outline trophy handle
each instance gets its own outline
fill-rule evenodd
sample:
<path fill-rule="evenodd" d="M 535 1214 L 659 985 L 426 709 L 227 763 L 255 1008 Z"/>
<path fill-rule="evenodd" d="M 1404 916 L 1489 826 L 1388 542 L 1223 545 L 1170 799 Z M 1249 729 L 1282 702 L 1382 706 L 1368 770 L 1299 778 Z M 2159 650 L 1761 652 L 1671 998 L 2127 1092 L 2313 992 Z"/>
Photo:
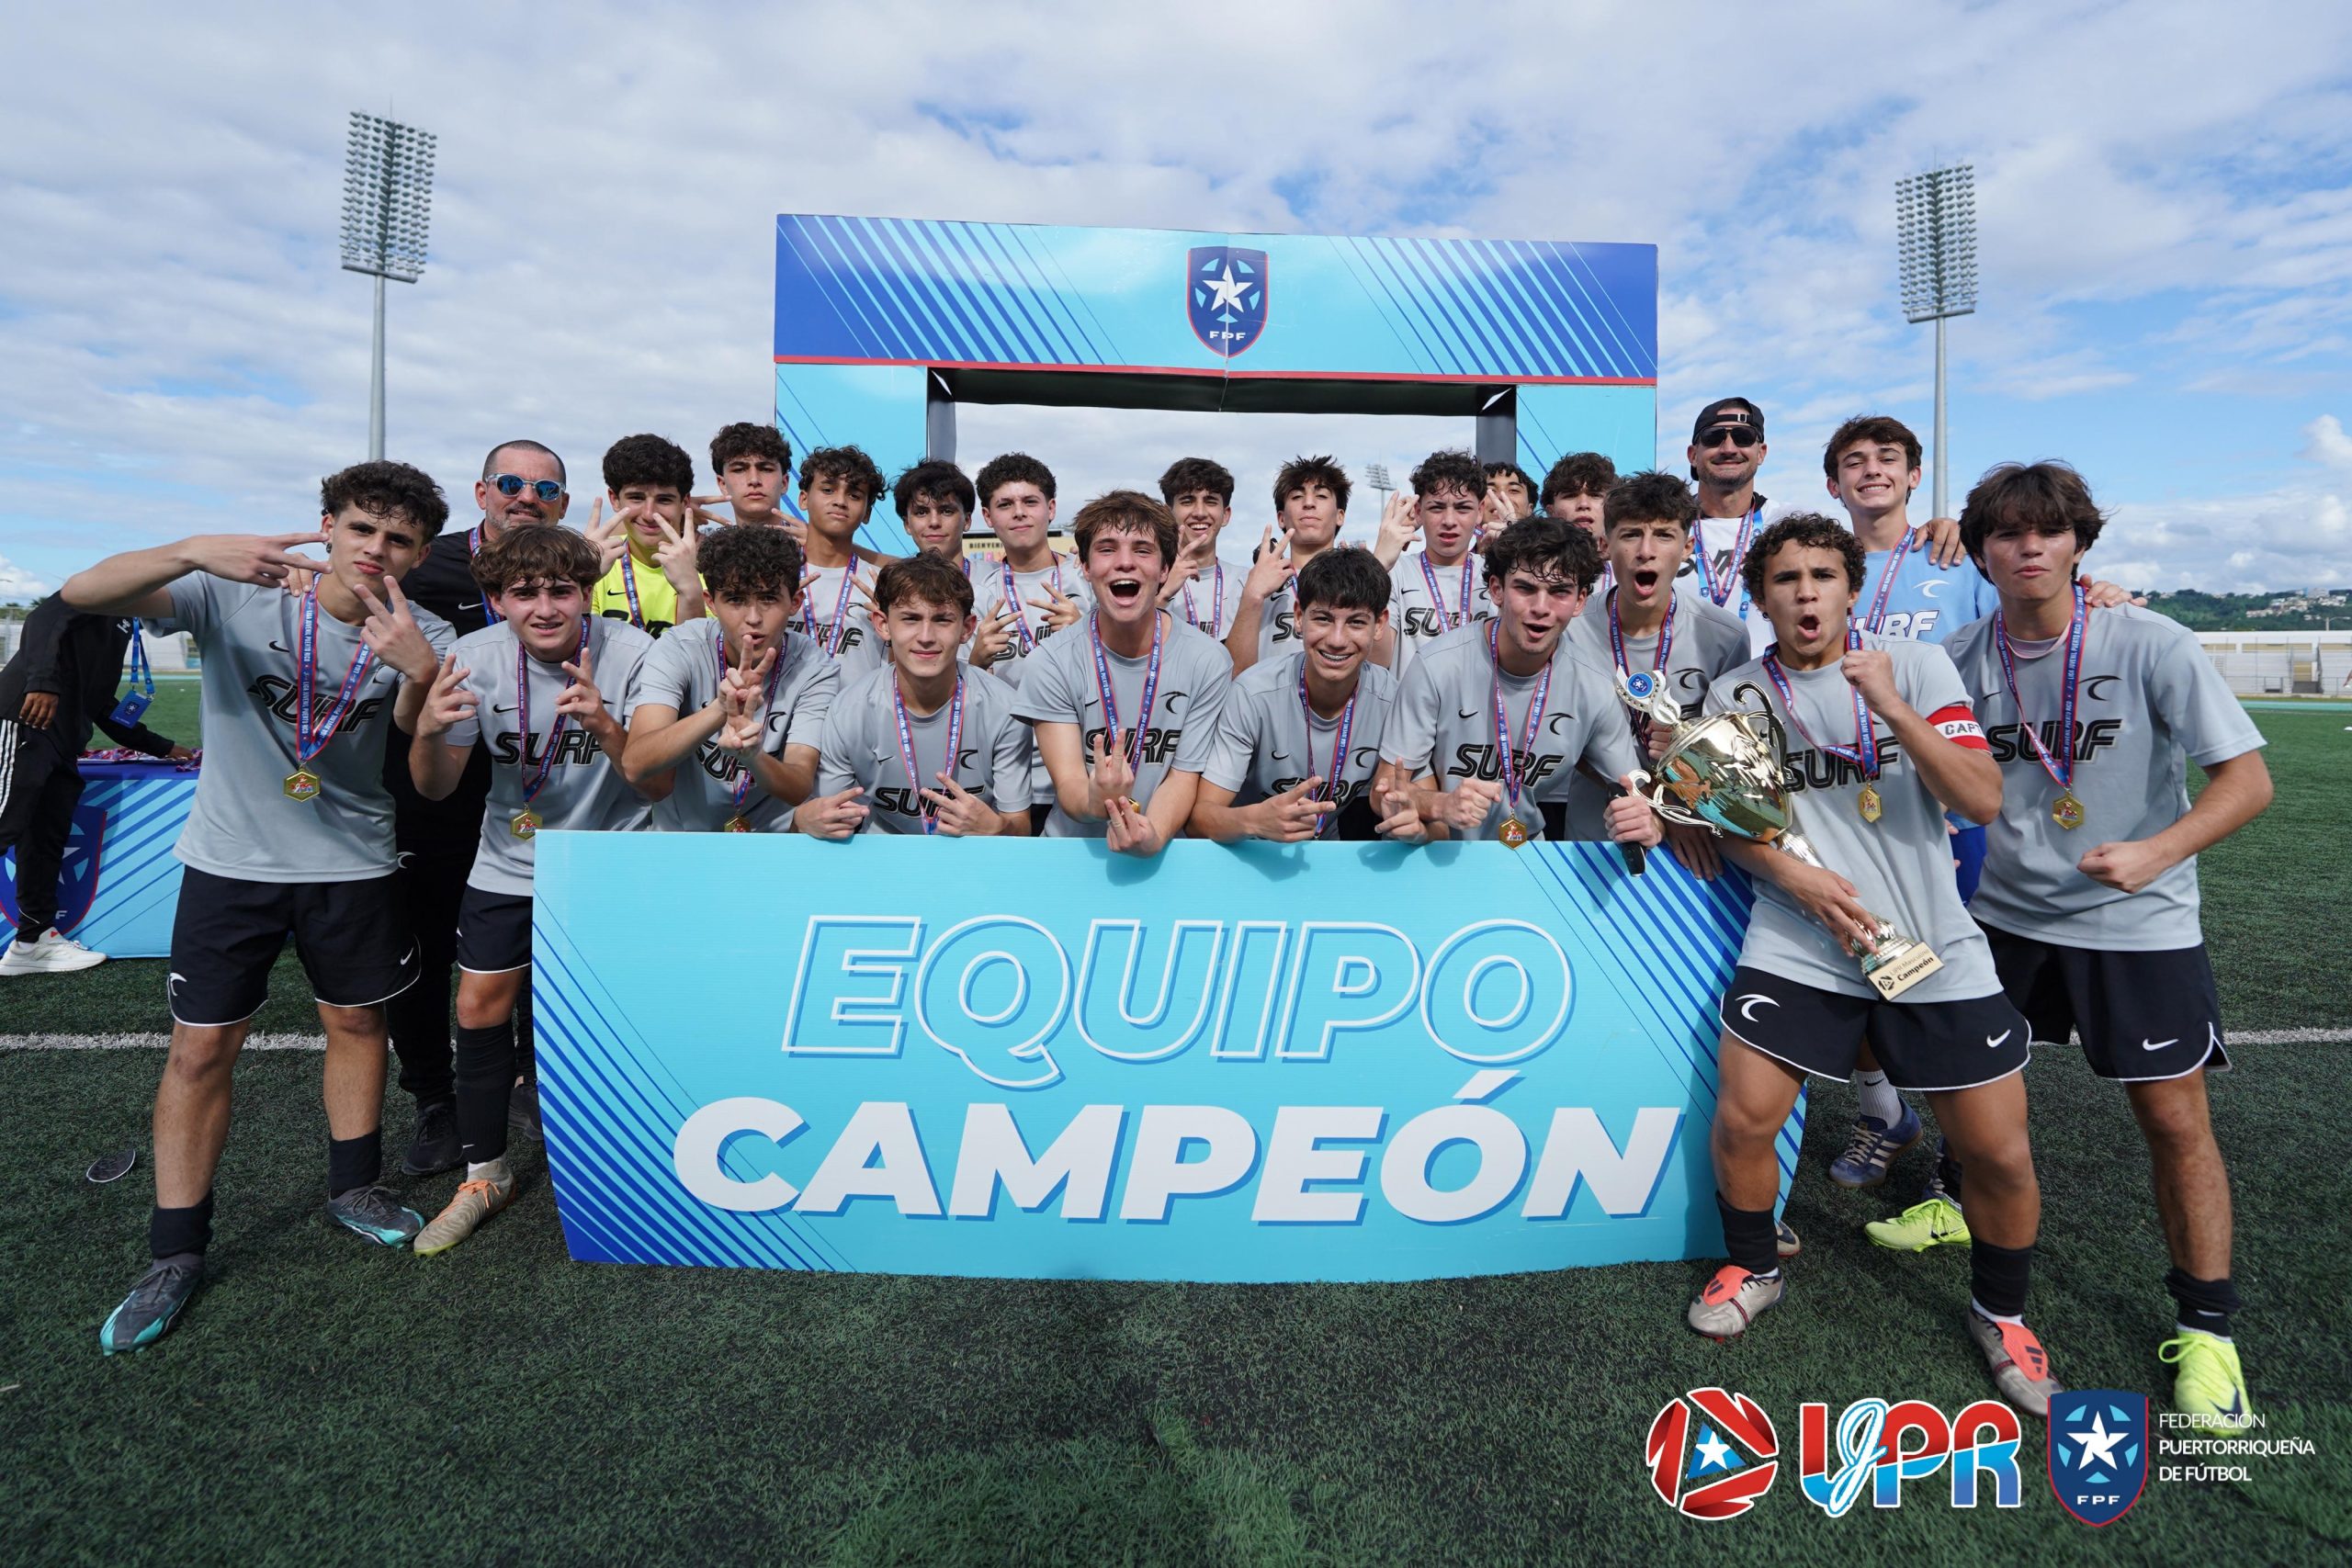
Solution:
<path fill-rule="evenodd" d="M 1644 796 L 1661 818 L 1675 824 L 1704 829 L 1719 836 L 1722 830 L 1706 819 L 1690 812 L 1672 798 L 1646 770 L 1635 769 L 1631 772 L 1634 792 Z"/>

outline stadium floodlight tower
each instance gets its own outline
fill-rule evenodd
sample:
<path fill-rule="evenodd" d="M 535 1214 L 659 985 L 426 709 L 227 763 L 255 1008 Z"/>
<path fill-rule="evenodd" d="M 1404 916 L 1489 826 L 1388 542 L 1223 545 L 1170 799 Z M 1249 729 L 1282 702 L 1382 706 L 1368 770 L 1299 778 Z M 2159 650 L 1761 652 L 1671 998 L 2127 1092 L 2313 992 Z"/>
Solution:
<path fill-rule="evenodd" d="M 1896 187 L 1900 275 L 1904 312 L 1908 322 L 1935 321 L 1935 375 L 1933 428 L 1933 517 L 1948 516 L 1948 482 L 1946 390 L 1946 320 L 1974 311 L 1976 300 L 1975 225 L 1973 165 L 1962 163 L 1898 180 Z"/>
<path fill-rule="evenodd" d="M 369 425 L 369 457 L 379 460 L 384 455 L 386 280 L 415 283 L 425 265 L 435 135 L 390 119 L 355 111 L 350 115 L 341 243 L 342 268 L 375 277 L 373 343 Z"/>
<path fill-rule="evenodd" d="M 1385 463 L 1374 462 L 1366 465 L 1364 471 L 1366 485 L 1381 496 L 1384 507 L 1386 497 L 1395 488 L 1389 469 Z"/>

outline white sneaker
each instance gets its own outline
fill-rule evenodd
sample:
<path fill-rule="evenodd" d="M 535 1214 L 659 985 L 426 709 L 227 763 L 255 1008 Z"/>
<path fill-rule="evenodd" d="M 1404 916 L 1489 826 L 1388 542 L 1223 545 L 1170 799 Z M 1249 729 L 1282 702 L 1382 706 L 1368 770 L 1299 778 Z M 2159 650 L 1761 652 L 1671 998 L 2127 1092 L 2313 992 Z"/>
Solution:
<path fill-rule="evenodd" d="M 28 943 L 18 937 L 0 956 L 0 976 L 36 974 L 61 974 L 86 969 L 107 962 L 107 956 L 66 937 L 52 928 L 44 931 L 37 941 Z"/>

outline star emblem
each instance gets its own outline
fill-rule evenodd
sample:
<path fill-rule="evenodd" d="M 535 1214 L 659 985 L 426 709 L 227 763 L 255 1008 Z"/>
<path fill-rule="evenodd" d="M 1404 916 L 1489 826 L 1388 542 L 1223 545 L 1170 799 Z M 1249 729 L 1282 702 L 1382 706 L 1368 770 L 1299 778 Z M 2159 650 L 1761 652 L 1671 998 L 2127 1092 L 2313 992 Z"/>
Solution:
<path fill-rule="evenodd" d="M 1703 1431 L 1702 1441 L 1693 1447 L 1699 1461 L 1693 1468 L 1694 1474 L 1712 1469 L 1730 1469 L 1731 1449 L 1710 1427 Z"/>
<path fill-rule="evenodd" d="M 2088 1469 L 2095 1463 L 2104 1466 L 2116 1466 L 2119 1462 L 2114 1452 L 2115 1447 L 2129 1437 L 2129 1428 L 2111 1432 L 2105 1427 L 2102 1415 L 2095 1413 L 2090 1430 L 2071 1431 L 2067 1434 L 2082 1447 L 2078 1468 Z"/>
<path fill-rule="evenodd" d="M 1213 291 L 1213 297 L 1207 307 L 1212 312 L 1227 309 L 1240 310 L 1243 307 L 1242 295 L 1250 286 L 1247 282 L 1236 280 L 1229 261 L 1226 265 L 1221 277 L 1205 280 Z"/>

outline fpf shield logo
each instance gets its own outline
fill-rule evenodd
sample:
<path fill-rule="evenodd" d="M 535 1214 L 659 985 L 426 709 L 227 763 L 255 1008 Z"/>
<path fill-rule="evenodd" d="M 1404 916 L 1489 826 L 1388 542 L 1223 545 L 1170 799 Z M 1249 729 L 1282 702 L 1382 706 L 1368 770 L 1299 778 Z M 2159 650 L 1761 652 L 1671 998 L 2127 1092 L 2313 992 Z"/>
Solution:
<path fill-rule="evenodd" d="M 2052 1400 L 2048 1429 L 2048 1467 L 2053 1493 L 2065 1510 L 2086 1524 L 2100 1528 L 2122 1517 L 2138 1501 L 2147 1481 L 2149 1418 L 2146 1396 L 2112 1391 L 2067 1391 Z"/>
<path fill-rule="evenodd" d="M 107 811 L 103 807 L 81 802 L 72 811 L 68 840 L 62 859 L 57 893 L 58 902 L 54 924 L 60 932 L 71 932 L 90 914 L 99 885 Z M 0 913 L 13 925 L 19 920 L 20 908 L 16 894 L 17 857 L 14 849 L 0 856 Z"/>
<path fill-rule="evenodd" d="M 1711 1520 L 1731 1519 L 1747 1512 L 1770 1485 L 1777 1472 L 1777 1434 L 1769 1417 L 1754 1399 L 1716 1387 L 1694 1390 L 1660 1409 L 1649 1430 L 1645 1450 L 1653 1488 L 1663 1500 L 1687 1517 Z"/>
<path fill-rule="evenodd" d="M 1196 337 L 1212 352 L 1227 360 L 1243 353 L 1260 338 L 1267 323 L 1269 293 L 1267 252 L 1229 246 L 1193 247 L 1188 253 L 1186 295 L 1188 319 Z"/>

